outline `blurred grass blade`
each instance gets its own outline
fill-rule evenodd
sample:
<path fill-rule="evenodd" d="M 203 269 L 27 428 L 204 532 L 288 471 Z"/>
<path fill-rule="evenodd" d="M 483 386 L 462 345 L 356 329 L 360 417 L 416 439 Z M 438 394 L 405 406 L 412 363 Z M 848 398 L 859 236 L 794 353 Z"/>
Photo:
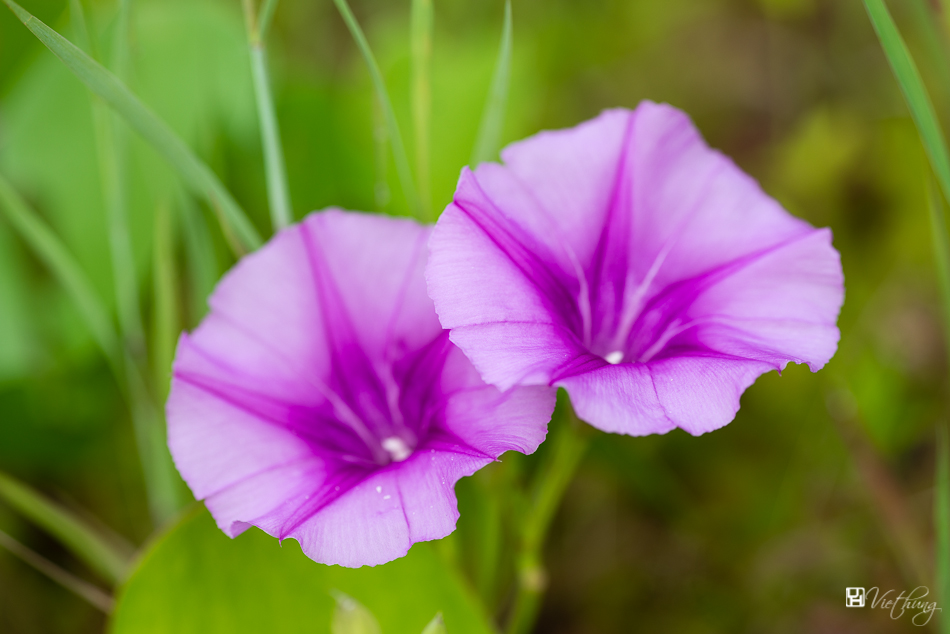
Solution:
<path fill-rule="evenodd" d="M 94 42 L 90 35 L 81 0 L 69 0 L 69 7 L 70 19 L 74 33 L 74 37 L 79 48 L 96 58 Z"/>
<path fill-rule="evenodd" d="M 116 372 L 120 374 L 122 363 L 119 340 L 106 310 L 87 278 L 77 263 L 59 240 L 26 204 L 4 177 L 0 176 L 0 208 L 23 239 L 46 265 L 75 303 L 97 343 Z"/>
<path fill-rule="evenodd" d="M 442 615 L 441 613 L 438 613 L 429 623 L 422 632 L 422 634 L 447 634 L 447 632 Z"/>
<path fill-rule="evenodd" d="M 353 37 L 368 67 L 383 113 L 401 187 L 411 213 L 417 217 L 424 220 L 420 199 L 415 187 L 406 151 L 392 104 L 379 67 L 362 30 L 355 18 L 346 0 L 334 0 L 334 1 Z"/>
<path fill-rule="evenodd" d="M 331 629 L 331 634 L 380 634 L 380 628 L 375 618 L 369 610 L 351 597 L 339 592 L 333 593 L 337 605 L 332 616 Z"/>
<path fill-rule="evenodd" d="M 927 196 L 928 200 L 928 209 L 931 225 L 931 231 L 938 282 L 941 298 L 945 337 L 947 348 L 948 359 L 950 359 L 950 236 L 948 236 L 944 205 L 938 193 L 935 189 L 932 179 L 928 178 Z"/>
<path fill-rule="evenodd" d="M 216 176 L 169 127 L 129 91 L 121 81 L 74 45 L 11 0 L 2 0 L 24 24 L 82 81 L 113 108 L 174 168 L 189 187 L 221 210 L 223 218 L 246 249 L 254 250 L 262 244 L 261 238 L 238 204 Z"/>
<path fill-rule="evenodd" d="M 284 158 L 267 68 L 265 50 L 257 15 L 254 10 L 253 0 L 243 0 L 243 4 L 248 41 L 252 77 L 255 95 L 264 158 L 267 189 L 272 226 L 275 232 L 291 224 L 293 219 Z"/>
<path fill-rule="evenodd" d="M 383 212 L 387 207 L 391 199 L 391 192 L 389 187 L 387 175 L 388 171 L 389 143 L 387 128 L 381 106 L 378 100 L 374 100 L 372 109 L 373 123 L 374 157 L 374 199 L 377 211 Z"/>
<path fill-rule="evenodd" d="M 278 0 L 264 0 L 257 15 L 256 21 L 258 34 L 259 38 L 263 41 L 267 34 L 278 2 Z"/>
<path fill-rule="evenodd" d="M 33 251 L 47 266 L 75 303 L 97 343 L 107 359 L 131 411 L 148 492 L 150 509 L 156 522 L 165 521 L 177 508 L 174 474 L 161 429 L 147 390 L 137 367 L 121 343 L 107 312 L 84 273 L 69 252 L 47 226 L 42 222 L 4 178 L 0 176 L 0 206 L 13 226 Z"/>
<path fill-rule="evenodd" d="M 203 213 L 185 192 L 181 192 L 179 199 L 180 218 L 185 246 L 190 290 L 190 306 L 188 327 L 196 326 L 207 310 L 207 299 L 211 293 L 220 274 L 215 256 L 214 245 Z"/>
<path fill-rule="evenodd" d="M 71 574 L 15 540 L 4 532 L 0 531 L 0 545 L 40 572 L 87 601 L 94 606 L 107 614 L 111 613 L 115 602 L 111 596 L 99 588 Z"/>
<path fill-rule="evenodd" d="M 115 586 L 123 580 L 133 554 L 132 549 L 111 536 L 106 537 L 75 515 L 24 484 L 0 471 L 0 499 L 53 537 L 105 579 Z"/>
<path fill-rule="evenodd" d="M 883 0 L 865 0 L 866 9 L 883 48 L 890 65 L 903 93 L 933 169 L 936 175 L 945 199 L 950 200 L 950 159 L 943 134 L 932 104 L 919 72 Z"/>
<path fill-rule="evenodd" d="M 938 605 L 950 606 L 950 441 L 945 423 L 937 426 L 937 455 L 934 510 L 935 548 L 935 561 L 937 596 Z M 946 607 L 940 617 L 940 630 L 942 634 L 950 634 L 950 615 Z"/>
<path fill-rule="evenodd" d="M 416 172 L 422 207 L 422 211 L 427 217 L 431 217 L 431 176 L 430 153 L 431 115 L 431 66 L 433 31 L 434 27 L 433 0 L 413 0 L 411 7 L 411 39 L 412 111 L 415 140 Z"/>
<path fill-rule="evenodd" d="M 164 402 L 167 396 L 176 341 L 180 330 L 178 316 L 179 311 L 177 299 L 175 260 L 174 230 L 172 224 L 172 216 L 167 205 L 161 204 L 156 208 L 153 253 L 153 302 L 154 314 L 153 319 L 154 331 L 152 351 L 153 355 L 154 375 L 159 402 Z"/>
<path fill-rule="evenodd" d="M 504 22 L 501 42 L 485 108 L 470 163 L 474 168 L 481 162 L 496 160 L 500 149 L 510 79 L 512 48 L 512 17 L 510 0 L 506 0 Z"/>

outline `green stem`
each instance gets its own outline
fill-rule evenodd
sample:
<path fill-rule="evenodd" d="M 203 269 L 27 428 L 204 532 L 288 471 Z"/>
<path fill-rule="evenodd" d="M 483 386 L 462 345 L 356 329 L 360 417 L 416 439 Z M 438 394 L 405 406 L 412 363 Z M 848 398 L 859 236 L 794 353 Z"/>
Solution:
<path fill-rule="evenodd" d="M 406 151 L 392 104 L 379 67 L 364 34 L 346 0 L 334 0 L 366 63 L 381 106 L 387 127 L 397 172 L 402 190 L 410 211 L 417 218 L 424 219 L 420 199 L 414 183 Z"/>
<path fill-rule="evenodd" d="M 515 598 L 507 629 L 507 634 L 525 634 L 533 628 L 547 582 L 547 577 L 542 558 L 543 550 L 550 525 L 568 486 L 572 480 L 589 443 L 587 431 L 568 403 L 568 410 L 563 422 L 554 432 L 551 441 L 553 445 L 549 458 L 539 471 L 528 512 L 522 524 L 522 539 L 517 564 L 517 586 Z"/>
<path fill-rule="evenodd" d="M 267 188 L 273 230 L 277 231 L 291 224 L 293 220 L 286 170 L 278 123 L 271 91 L 261 26 L 255 13 L 252 0 L 243 0 L 244 13 L 247 30 L 251 69 L 264 156 Z M 269 24 L 275 2 L 265 6 L 261 16 Z"/>
<path fill-rule="evenodd" d="M 413 0 L 411 10 L 412 98 L 412 110 L 415 139 L 416 171 L 421 200 L 422 212 L 431 217 L 431 167 L 430 163 L 431 73 L 432 41 L 434 21 L 432 0 Z"/>

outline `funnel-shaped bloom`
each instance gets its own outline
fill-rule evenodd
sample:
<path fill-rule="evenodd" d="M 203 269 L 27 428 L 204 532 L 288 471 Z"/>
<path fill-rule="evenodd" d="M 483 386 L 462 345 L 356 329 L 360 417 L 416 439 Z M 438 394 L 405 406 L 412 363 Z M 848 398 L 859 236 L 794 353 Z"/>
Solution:
<path fill-rule="evenodd" d="M 197 498 L 203 499 L 222 530 L 232 537 L 255 525 L 277 538 L 296 538 L 307 555 L 318 562 L 355 566 L 380 564 L 405 554 L 413 542 L 442 538 L 453 530 L 458 516 L 453 488 L 459 477 L 469 475 L 508 450 L 532 452 L 542 440 L 555 402 L 552 389 L 520 388 L 503 393 L 484 382 L 440 326 L 424 284 L 425 244 L 432 230 L 410 221 L 333 210 L 314 214 L 300 224 L 283 231 L 259 251 L 243 259 L 219 284 L 210 301 L 211 312 L 196 330 L 179 341 L 167 410 L 169 445 L 177 467 Z"/>
<path fill-rule="evenodd" d="M 440 320 L 486 381 L 504 389 L 517 385 L 564 386 L 580 417 L 603 430 L 637 435 L 666 432 L 678 426 L 695 435 L 718 428 L 734 418 L 742 392 L 762 373 L 796 361 L 817 370 L 833 356 L 839 336 L 835 323 L 843 298 L 843 275 L 828 229 L 817 230 L 787 213 L 726 157 L 707 146 L 686 115 L 670 106 L 644 102 L 635 111 L 613 110 L 572 129 L 542 133 L 504 149 L 503 164 L 481 164 L 474 173 L 464 169 L 453 201 L 442 215 L 431 238 L 427 280 Z"/>

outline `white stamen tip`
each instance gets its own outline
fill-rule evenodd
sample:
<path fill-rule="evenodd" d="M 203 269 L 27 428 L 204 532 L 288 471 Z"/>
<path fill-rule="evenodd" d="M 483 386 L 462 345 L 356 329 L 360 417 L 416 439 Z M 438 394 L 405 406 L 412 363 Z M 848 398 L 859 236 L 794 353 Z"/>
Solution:
<path fill-rule="evenodd" d="M 607 354 L 604 358 L 608 363 L 613 364 L 617 364 L 621 362 L 624 356 L 623 352 L 619 350 Z"/>
<path fill-rule="evenodd" d="M 381 486 L 377 486 L 376 488 L 376 492 L 379 493 L 381 493 L 382 488 Z"/>
<path fill-rule="evenodd" d="M 389 453 L 391 459 L 395 462 L 400 462 L 405 460 L 411 455 L 412 451 L 401 438 L 394 436 L 385 438 L 381 442 L 382 448 Z"/>

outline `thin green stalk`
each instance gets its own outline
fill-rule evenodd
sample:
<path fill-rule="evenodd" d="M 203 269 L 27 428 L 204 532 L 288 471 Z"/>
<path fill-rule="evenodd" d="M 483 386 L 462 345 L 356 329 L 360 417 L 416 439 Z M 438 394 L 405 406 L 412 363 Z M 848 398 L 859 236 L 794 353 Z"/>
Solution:
<path fill-rule="evenodd" d="M 927 188 L 928 210 L 931 226 L 931 234 L 941 302 L 945 333 L 947 333 L 946 342 L 948 359 L 950 359 L 950 236 L 948 236 L 945 212 L 942 200 L 934 187 L 932 179 L 928 179 Z"/>
<path fill-rule="evenodd" d="M 907 48 L 883 0 L 864 0 L 867 11 L 889 63 L 901 89 L 909 108 L 933 170 L 946 200 L 950 200 L 950 158 L 942 131 L 931 101 L 916 65 Z"/>
<path fill-rule="evenodd" d="M 207 310 L 207 300 L 213 289 L 220 274 L 215 256 L 214 247 L 205 217 L 197 206 L 185 192 L 181 192 L 178 201 L 179 214 L 185 246 L 190 292 L 190 308 L 188 326 L 196 326 Z"/>
<path fill-rule="evenodd" d="M 21 544 L 5 533 L 0 530 L 0 546 L 6 549 L 26 563 L 76 595 L 82 598 L 98 609 L 107 614 L 111 613 L 114 603 L 113 597 L 98 587 L 79 578 L 56 565 L 32 550 Z"/>
<path fill-rule="evenodd" d="M 393 107 L 379 67 L 364 34 L 346 0 L 334 0 L 366 63 L 383 112 L 392 149 L 399 181 L 410 212 L 418 218 L 425 220 L 419 196 L 415 187 L 409 162 Z"/>
<path fill-rule="evenodd" d="M 168 393 L 171 370 L 177 338 L 180 331 L 176 284 L 174 230 L 172 224 L 172 216 L 167 205 L 162 204 L 156 209 L 155 220 L 153 257 L 153 323 L 154 327 L 153 342 L 153 373 L 156 384 L 155 389 L 159 402 L 164 402 Z"/>
<path fill-rule="evenodd" d="M 937 426 L 937 461 L 934 494 L 935 563 L 937 600 L 939 606 L 944 606 L 940 616 L 940 630 L 942 634 L 950 634 L 950 615 L 947 610 L 950 605 L 950 442 L 945 424 Z"/>
<path fill-rule="evenodd" d="M 213 172 L 171 129 L 134 95 L 119 79 L 74 45 L 32 15 L 12 0 L 2 0 L 24 24 L 82 81 L 94 92 L 102 98 L 172 166 L 189 188 L 219 209 L 224 229 L 232 231 L 244 249 L 253 250 L 262 244 L 261 238 L 238 204 Z"/>
<path fill-rule="evenodd" d="M 267 68 L 264 42 L 252 0 L 242 0 L 248 38 L 251 69 L 256 101 L 264 157 L 267 188 L 270 212 L 273 228 L 275 232 L 291 224 L 293 219 L 284 158 Z"/>
<path fill-rule="evenodd" d="M 512 14 L 510 0 L 506 0 L 504 22 L 500 46 L 485 108 L 470 163 L 474 168 L 481 162 L 497 160 L 501 145 L 501 138 L 504 122 L 510 78 L 513 40 L 512 29 Z"/>
<path fill-rule="evenodd" d="M 70 551 L 113 585 L 122 583 L 133 555 L 133 548 L 114 536 L 102 534 L 82 519 L 25 484 L 5 474 L 0 471 L 0 499 L 55 538 Z"/>
<path fill-rule="evenodd" d="M 7 181 L 0 175 L 0 207 L 22 238 L 50 270 L 76 305 L 97 343 L 104 354 L 131 411 L 138 447 L 146 482 L 150 509 L 154 520 L 159 523 L 170 517 L 177 509 L 175 476 L 164 440 L 164 435 L 142 375 L 115 330 L 104 306 L 76 261 L 56 236 L 37 216 Z"/>
<path fill-rule="evenodd" d="M 421 200 L 422 212 L 431 218 L 431 171 L 430 158 L 431 110 L 431 69 L 434 20 L 432 0 L 413 0 L 411 7 L 412 111 L 415 136 L 416 173 Z"/>
<path fill-rule="evenodd" d="M 530 507 L 522 523 L 521 545 L 517 563 L 518 576 L 515 600 L 506 630 L 507 634 L 525 634 L 533 628 L 547 582 L 547 578 L 542 559 L 543 550 L 549 527 L 589 443 L 589 437 L 569 403 L 565 419 L 552 435 L 552 453 L 538 473 Z"/>
<path fill-rule="evenodd" d="M 264 0 L 257 15 L 257 28 L 259 37 L 262 41 L 266 38 L 278 1 L 279 0 Z"/>
<path fill-rule="evenodd" d="M 0 176 L 0 207 L 14 228 L 48 268 L 74 302 L 96 342 L 117 375 L 121 375 L 122 358 L 119 338 L 114 329 L 108 313 L 95 291 L 78 264 L 60 241 L 27 205 L 6 179 Z"/>

